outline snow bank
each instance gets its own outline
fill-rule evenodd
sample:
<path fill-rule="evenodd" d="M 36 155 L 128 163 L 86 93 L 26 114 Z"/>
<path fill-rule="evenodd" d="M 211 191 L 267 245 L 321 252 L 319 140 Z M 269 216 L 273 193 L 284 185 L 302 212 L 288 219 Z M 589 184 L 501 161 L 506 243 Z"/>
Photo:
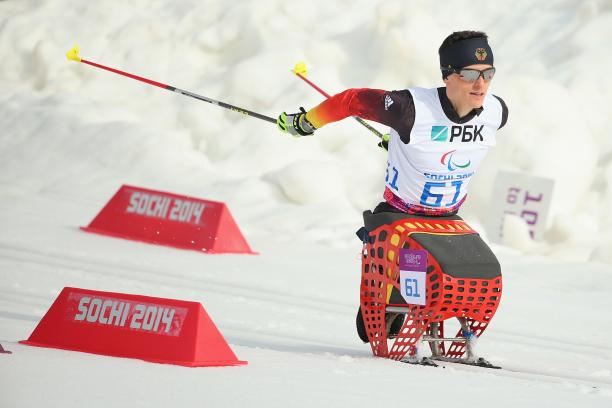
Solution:
<path fill-rule="evenodd" d="M 612 226 L 609 204 L 612 194 L 612 142 L 606 129 L 612 114 L 612 79 L 598 67 L 610 66 L 612 55 L 604 52 L 612 35 L 612 4 L 608 1 L 555 0 L 535 6 L 531 1 L 493 2 L 486 1 L 433 3 L 422 1 L 323 1 L 292 3 L 276 0 L 230 2 L 212 1 L 146 1 L 93 3 L 89 2 L 8 0 L 0 3 L 0 104 L 0 188 L 78 195 L 91 204 L 102 202 L 123 182 L 226 201 L 250 233 L 283 233 L 287 224 L 318 237 L 353 244 L 351 233 L 360 222 L 360 212 L 381 200 L 385 160 L 373 136 L 350 120 L 321 129 L 315 137 L 296 140 L 278 133 L 271 125 L 79 64 L 68 62 L 63 55 L 76 41 L 83 57 L 273 116 L 317 104 L 322 98 L 288 72 L 299 59 L 307 62 L 312 79 L 331 94 L 349 87 L 403 88 L 409 86 L 439 86 L 441 82 L 437 69 L 437 46 L 453 30 L 480 29 L 489 33 L 499 71 L 491 90 L 504 98 L 510 109 L 509 123 L 499 135 L 499 143 L 473 182 L 463 215 L 479 225 L 498 169 L 516 170 L 556 180 L 547 244 L 536 247 L 550 253 L 557 245 L 588 248 L 581 257 L 605 260 L 612 237 L 603 233 Z"/>

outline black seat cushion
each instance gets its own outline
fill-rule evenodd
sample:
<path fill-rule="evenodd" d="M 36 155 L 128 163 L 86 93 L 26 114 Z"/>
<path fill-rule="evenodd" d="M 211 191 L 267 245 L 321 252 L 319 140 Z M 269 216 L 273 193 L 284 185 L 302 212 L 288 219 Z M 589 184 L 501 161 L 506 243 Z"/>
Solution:
<path fill-rule="evenodd" d="M 445 274 L 457 278 L 492 279 L 501 275 L 501 267 L 496 257 L 488 246 L 478 234 L 447 235 L 419 233 L 415 233 L 410 236 L 430 253 L 437 260 Z"/>
<path fill-rule="evenodd" d="M 445 274 L 457 278 L 491 279 L 501 275 L 501 267 L 496 257 L 488 246 L 477 233 L 450 235 L 423 233 L 414 233 L 410 236 L 430 253 L 437 260 Z M 370 210 L 363 212 L 365 229 L 368 231 L 372 231 L 381 226 L 405 219 L 446 220 L 462 220 L 461 216 L 455 215 L 439 217 L 414 215 L 398 212 L 381 212 L 373 214 Z"/>

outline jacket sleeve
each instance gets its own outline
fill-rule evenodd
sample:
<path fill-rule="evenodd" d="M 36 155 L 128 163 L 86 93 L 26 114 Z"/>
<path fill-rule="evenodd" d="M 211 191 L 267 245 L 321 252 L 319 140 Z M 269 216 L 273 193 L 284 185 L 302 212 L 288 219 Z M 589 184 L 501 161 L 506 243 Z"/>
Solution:
<path fill-rule="evenodd" d="M 404 143 L 408 143 L 410 139 L 410 132 L 414 123 L 415 113 L 413 98 L 408 90 L 392 91 L 364 88 L 352 88 L 333 96 L 308 111 L 306 117 L 315 128 L 319 128 L 329 123 L 335 122 L 350 116 L 356 116 L 367 120 L 371 120 L 388 126 L 396 130 Z"/>

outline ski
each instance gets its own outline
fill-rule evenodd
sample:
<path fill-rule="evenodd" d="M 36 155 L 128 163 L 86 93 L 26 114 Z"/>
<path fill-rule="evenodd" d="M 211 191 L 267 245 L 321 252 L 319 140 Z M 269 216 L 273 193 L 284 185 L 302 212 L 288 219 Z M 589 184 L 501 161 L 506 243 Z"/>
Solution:
<path fill-rule="evenodd" d="M 418 365 L 436 367 L 440 367 L 444 368 L 447 367 L 443 364 L 438 363 L 449 363 L 465 365 L 485 368 L 492 369 L 502 369 L 502 367 L 493 364 L 484 358 L 480 357 L 475 360 L 471 361 L 466 359 L 462 359 L 439 357 L 424 357 L 418 360 L 406 359 L 400 361 L 407 364 Z"/>
<path fill-rule="evenodd" d="M 399 360 L 402 362 L 407 364 L 416 365 L 428 366 L 435 367 L 439 367 L 439 366 L 432 358 L 428 357 L 423 357 L 423 358 L 416 360 L 418 359 L 409 359 Z"/>
<path fill-rule="evenodd" d="M 486 368 L 493 369 L 502 369 L 502 367 L 493 364 L 487 360 L 482 357 L 480 357 L 475 360 L 471 361 L 464 359 L 451 359 L 439 358 L 438 361 L 448 362 L 453 363 L 473 366 Z"/>

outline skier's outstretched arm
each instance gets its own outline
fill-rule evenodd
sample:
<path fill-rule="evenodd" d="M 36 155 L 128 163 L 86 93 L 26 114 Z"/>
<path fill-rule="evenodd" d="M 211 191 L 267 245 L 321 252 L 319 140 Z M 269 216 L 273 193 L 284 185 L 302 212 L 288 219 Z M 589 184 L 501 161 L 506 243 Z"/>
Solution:
<path fill-rule="evenodd" d="M 378 89 L 362 88 L 352 88 L 329 98 L 308 111 L 303 110 L 294 114 L 289 114 L 284 113 L 279 116 L 278 122 L 280 130 L 296 136 L 312 135 L 315 130 L 329 123 L 338 121 L 350 116 L 354 116 L 384 124 L 396 130 L 406 144 L 409 140 L 409 135 L 414 119 L 414 105 L 412 96 L 408 90 L 396 91 L 387 91 Z"/>

